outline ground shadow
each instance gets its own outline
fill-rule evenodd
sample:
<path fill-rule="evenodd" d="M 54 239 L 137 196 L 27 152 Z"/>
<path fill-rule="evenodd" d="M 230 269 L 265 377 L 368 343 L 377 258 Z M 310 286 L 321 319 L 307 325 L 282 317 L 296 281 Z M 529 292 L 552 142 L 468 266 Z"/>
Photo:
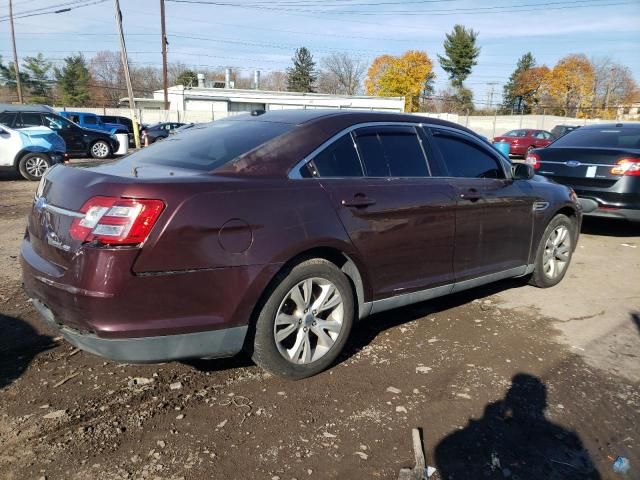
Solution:
<path fill-rule="evenodd" d="M 640 236 L 640 223 L 636 223 L 620 219 L 592 217 L 584 216 L 581 231 L 582 234 L 613 237 L 629 237 Z"/>
<path fill-rule="evenodd" d="M 515 478 L 522 480 L 600 480 L 600 476 L 577 434 L 549 421 L 544 417 L 547 404 L 547 388 L 538 377 L 521 372 L 513 377 L 511 386 L 504 399 L 486 405 L 482 419 L 477 420 L 471 419 L 465 428 L 452 433 L 439 442 L 435 449 L 436 466 L 442 480 L 473 479 L 492 479 Z"/>
<path fill-rule="evenodd" d="M 518 288 L 526 285 L 526 280 L 522 278 L 514 278 L 493 283 L 454 294 L 373 315 L 355 324 L 352 330 L 348 341 L 343 352 L 338 358 L 337 363 L 345 361 L 357 353 L 364 347 L 370 344 L 378 335 L 387 330 L 424 317 L 446 310 L 470 303 L 474 300 L 481 299 L 512 288 Z"/>
<path fill-rule="evenodd" d="M 180 361 L 184 364 L 196 369 L 201 372 L 217 372 L 239 368 L 249 367 L 255 365 L 247 353 L 242 352 L 232 357 L 216 359 L 193 359 Z"/>
<path fill-rule="evenodd" d="M 52 337 L 40 334 L 28 323 L 20 319 L 0 314 L 0 390 L 11 384 L 23 374 L 35 356 L 40 353 L 56 346 Z"/>
<path fill-rule="evenodd" d="M 631 318 L 633 322 L 638 330 L 639 334 L 640 332 L 640 312 L 633 312 L 635 313 L 631 313 Z"/>

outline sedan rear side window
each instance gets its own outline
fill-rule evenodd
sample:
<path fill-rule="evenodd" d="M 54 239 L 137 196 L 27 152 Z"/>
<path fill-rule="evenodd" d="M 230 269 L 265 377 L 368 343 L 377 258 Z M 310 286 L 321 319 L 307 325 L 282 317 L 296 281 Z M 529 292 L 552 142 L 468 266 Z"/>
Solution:
<path fill-rule="evenodd" d="M 363 161 L 367 176 L 374 177 L 424 177 L 430 175 L 425 157 L 417 133 L 413 127 L 385 127 L 377 131 L 375 126 L 356 131 L 357 144 Z"/>
<path fill-rule="evenodd" d="M 504 178 L 504 172 L 496 159 L 488 153 L 484 151 L 479 147 L 472 144 L 460 138 L 441 133 L 434 132 L 433 139 L 435 144 L 441 153 L 450 177 L 481 178 L 490 178 L 499 179 Z"/>
<path fill-rule="evenodd" d="M 192 169 L 204 171 L 210 171 L 293 129 L 294 125 L 281 123 L 257 121 L 243 121 L 221 120 L 207 124 L 195 126 L 178 135 L 172 135 L 162 141 L 131 154 L 128 158 L 135 163 L 171 166 L 178 168 Z"/>
<path fill-rule="evenodd" d="M 316 155 L 310 165 L 313 176 L 328 177 L 361 177 L 363 174 L 362 168 L 350 134 L 346 134 Z"/>

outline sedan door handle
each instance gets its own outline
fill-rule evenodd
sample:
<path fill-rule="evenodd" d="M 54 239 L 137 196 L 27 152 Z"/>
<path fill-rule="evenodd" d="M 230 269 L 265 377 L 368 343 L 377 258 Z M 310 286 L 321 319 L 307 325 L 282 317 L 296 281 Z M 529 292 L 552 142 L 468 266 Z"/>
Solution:
<path fill-rule="evenodd" d="M 364 195 L 357 194 L 350 200 L 342 200 L 341 203 L 344 206 L 349 207 L 362 208 L 373 205 L 377 202 L 375 200 Z"/>
<path fill-rule="evenodd" d="M 474 188 L 470 188 L 472 189 L 467 190 L 467 192 L 463 193 L 460 194 L 460 198 L 474 202 L 482 198 L 482 194 L 477 190 Z"/>

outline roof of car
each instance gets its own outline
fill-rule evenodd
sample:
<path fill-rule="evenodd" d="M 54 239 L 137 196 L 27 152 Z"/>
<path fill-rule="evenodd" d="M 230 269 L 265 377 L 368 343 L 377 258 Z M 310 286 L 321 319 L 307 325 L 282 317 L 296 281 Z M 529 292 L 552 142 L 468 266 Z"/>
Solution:
<path fill-rule="evenodd" d="M 470 130 L 459 124 L 431 117 L 425 115 L 396 112 L 361 110 L 312 109 L 291 109 L 287 110 L 275 110 L 256 115 L 248 113 L 226 118 L 226 120 L 237 121 L 259 121 L 285 123 L 296 125 L 301 125 L 309 122 L 343 120 L 353 117 L 357 117 L 357 123 L 368 122 L 402 122 L 425 123 L 452 127 L 464 130 L 470 133 L 476 134 Z"/>
<path fill-rule="evenodd" d="M 620 122 L 616 123 L 604 123 L 587 125 L 580 127 L 583 129 L 590 129 L 613 128 L 640 128 L 640 123 L 636 122 Z"/>
<path fill-rule="evenodd" d="M 12 104 L 0 103 L 0 112 L 34 112 L 53 113 L 57 113 L 54 109 L 50 107 L 45 105 L 31 104 Z"/>

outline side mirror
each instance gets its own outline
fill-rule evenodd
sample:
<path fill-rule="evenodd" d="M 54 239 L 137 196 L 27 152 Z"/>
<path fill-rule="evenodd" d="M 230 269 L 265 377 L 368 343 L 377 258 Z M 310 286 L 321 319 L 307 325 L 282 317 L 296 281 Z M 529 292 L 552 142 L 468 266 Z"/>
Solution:
<path fill-rule="evenodd" d="M 534 177 L 535 173 L 533 166 L 529 164 L 519 163 L 512 166 L 512 175 L 514 180 L 529 180 Z"/>

